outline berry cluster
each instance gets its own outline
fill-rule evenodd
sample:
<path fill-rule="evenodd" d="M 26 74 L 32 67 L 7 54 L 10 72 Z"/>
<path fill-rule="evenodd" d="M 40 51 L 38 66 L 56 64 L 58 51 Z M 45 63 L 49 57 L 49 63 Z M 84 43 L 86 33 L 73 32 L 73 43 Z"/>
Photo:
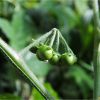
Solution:
<path fill-rule="evenodd" d="M 74 64 L 75 63 L 77 59 L 76 60 L 76 56 L 75 56 L 71 53 L 70 52 L 66 52 L 62 54 L 60 54 L 54 51 L 53 48 L 50 47 L 50 46 L 43 44 L 42 45 L 36 46 L 35 45 L 32 49 L 31 47 L 31 52 L 36 53 L 38 59 L 42 61 L 46 61 L 47 60 L 52 64 L 64 64 L 62 65 L 69 64 Z"/>
<path fill-rule="evenodd" d="M 55 50 L 54 51 L 53 44 L 52 45 L 48 45 L 45 41 L 45 43 L 40 43 L 37 45 L 33 46 L 30 50 L 31 52 L 36 54 L 37 58 L 41 61 L 47 61 L 51 63 L 49 64 L 60 65 L 66 65 L 70 64 L 70 65 L 75 63 L 77 60 L 76 56 L 75 56 L 67 44 L 67 51 L 66 51 L 63 53 L 62 54 Z M 57 29 L 53 29 L 52 32 L 56 31 L 55 35 L 58 31 Z M 52 37 L 51 39 L 48 39 L 52 41 Z M 60 34 L 59 32 L 58 34 Z M 47 38 L 46 40 L 48 40 Z M 58 40 L 57 42 L 59 42 Z M 54 36 L 54 33 L 53 34 Z"/>

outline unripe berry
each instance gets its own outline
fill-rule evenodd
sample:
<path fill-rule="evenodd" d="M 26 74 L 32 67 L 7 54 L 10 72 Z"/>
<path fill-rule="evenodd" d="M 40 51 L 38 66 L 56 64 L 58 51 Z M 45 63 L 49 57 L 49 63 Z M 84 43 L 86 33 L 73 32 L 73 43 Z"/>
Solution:
<path fill-rule="evenodd" d="M 76 56 L 69 52 L 67 53 L 65 53 L 61 55 L 60 61 L 62 65 L 66 65 L 70 64 L 70 65 L 74 64 L 77 60 Z"/>
<path fill-rule="evenodd" d="M 38 59 L 42 61 L 51 59 L 53 55 L 53 49 L 50 47 L 46 45 L 41 45 L 38 49 L 36 54 L 37 54 Z"/>
<path fill-rule="evenodd" d="M 56 53 L 53 53 L 53 55 L 51 59 L 49 61 L 50 63 L 55 65 L 56 64 L 58 63 L 60 58 L 60 54 Z"/>

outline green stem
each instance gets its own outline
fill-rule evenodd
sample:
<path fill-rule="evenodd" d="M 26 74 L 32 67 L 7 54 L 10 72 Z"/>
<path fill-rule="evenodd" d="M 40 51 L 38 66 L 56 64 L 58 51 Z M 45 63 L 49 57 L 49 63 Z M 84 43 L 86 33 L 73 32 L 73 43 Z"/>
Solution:
<path fill-rule="evenodd" d="M 94 70 L 92 66 L 81 60 L 79 60 L 79 64 L 87 70 L 93 72 L 94 72 Z"/>
<path fill-rule="evenodd" d="M 55 100 L 53 98 L 44 87 L 39 81 L 29 68 L 26 64 L 22 59 L 20 55 L 19 55 L 11 48 L 0 38 L 0 47 L 3 51 L 9 58 L 16 66 L 19 70 L 20 68 L 20 71 L 24 72 L 22 73 L 25 74 L 27 77 L 33 84 L 45 99 L 50 100 Z"/>
<path fill-rule="evenodd" d="M 100 55 L 97 54 L 99 54 L 98 51 L 98 49 L 100 41 L 100 34 L 99 30 L 98 30 L 100 25 L 99 24 L 100 20 L 99 19 L 99 11 L 98 0 L 92 0 L 93 5 L 94 17 L 94 22 L 95 26 L 93 27 L 95 27 L 94 34 L 95 32 L 94 41 L 94 53 L 93 58 L 94 72 L 94 100 L 99 100 L 100 98 L 100 65 L 98 63 L 98 57 L 99 55 L 100 57 Z"/>
<path fill-rule="evenodd" d="M 52 47 L 54 43 L 56 34 L 56 30 L 58 30 L 54 28 L 53 30 L 52 28 L 52 34 L 53 34 L 51 38 L 51 40 L 49 46 Z"/>
<path fill-rule="evenodd" d="M 47 39 L 47 37 L 48 37 L 52 34 L 52 30 L 50 31 L 39 38 L 29 45 L 22 50 L 20 52 L 21 55 L 25 54 L 26 52 L 30 50 L 33 46 L 39 44 L 40 41 L 43 41 Z"/>
<path fill-rule="evenodd" d="M 75 54 L 73 52 L 68 45 L 66 41 L 60 32 L 59 30 L 59 32 L 60 36 L 62 41 L 66 48 L 67 53 L 68 52 L 72 52 L 70 53 Z"/>
<path fill-rule="evenodd" d="M 56 50 L 58 53 L 59 49 L 59 43 L 60 45 L 59 36 L 59 32 L 57 30 L 57 37 L 56 46 Z"/>

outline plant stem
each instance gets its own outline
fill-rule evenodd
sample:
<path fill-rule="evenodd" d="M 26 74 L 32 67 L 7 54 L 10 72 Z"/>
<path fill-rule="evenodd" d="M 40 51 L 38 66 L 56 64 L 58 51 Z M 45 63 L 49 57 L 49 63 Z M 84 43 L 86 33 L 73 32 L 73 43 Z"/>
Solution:
<path fill-rule="evenodd" d="M 57 32 L 57 36 L 56 47 L 56 51 L 59 52 L 59 43 L 60 45 L 59 36 L 59 31 L 55 31 Z"/>
<path fill-rule="evenodd" d="M 50 100 L 55 100 L 53 98 L 44 87 L 39 81 L 33 73 L 26 64 L 23 60 L 20 55 L 19 55 L 10 47 L 0 38 L 0 47 L 3 51 L 9 58 L 16 66 L 16 67 L 22 71 L 33 84 L 36 88 L 41 94 L 45 99 Z"/>
<path fill-rule="evenodd" d="M 98 49 L 100 41 L 100 34 L 99 30 L 98 30 L 100 25 L 99 24 L 100 20 L 99 19 L 99 11 L 98 0 L 92 0 L 93 5 L 94 17 L 94 26 L 95 24 L 94 28 L 95 26 L 94 33 L 95 33 L 94 36 L 94 53 L 93 57 L 94 71 L 94 100 L 100 100 L 100 65 L 98 63 L 98 57 L 99 55 L 100 57 L 100 55 L 97 54 L 99 54 L 98 51 Z"/>
<path fill-rule="evenodd" d="M 20 52 L 21 55 L 25 54 L 26 52 L 30 50 L 33 46 L 39 44 L 40 40 L 41 41 L 47 40 L 45 39 L 50 36 L 52 34 L 52 30 L 50 31 L 39 38 L 26 47 L 22 50 Z"/>
<path fill-rule="evenodd" d="M 70 52 L 74 55 L 73 51 L 71 50 L 66 41 L 60 32 L 59 30 L 59 32 L 60 36 L 63 43 L 65 45 L 67 53 L 68 52 Z"/>
<path fill-rule="evenodd" d="M 52 29 L 52 31 L 53 37 L 52 35 L 51 40 L 49 46 L 52 47 L 55 40 L 56 32 L 57 29 L 53 28 L 55 29 Z"/>

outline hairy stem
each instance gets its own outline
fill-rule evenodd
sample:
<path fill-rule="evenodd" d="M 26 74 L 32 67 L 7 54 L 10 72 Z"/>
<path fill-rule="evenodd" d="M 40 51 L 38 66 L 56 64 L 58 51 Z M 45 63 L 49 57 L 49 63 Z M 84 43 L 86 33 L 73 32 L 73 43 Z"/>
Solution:
<path fill-rule="evenodd" d="M 94 33 L 95 33 L 94 36 L 94 53 L 93 57 L 94 71 L 94 100 L 99 100 L 100 98 L 100 65 L 98 63 L 98 57 L 99 55 L 100 56 L 99 54 L 98 56 L 99 53 L 98 54 L 99 49 L 98 51 L 100 40 L 100 31 L 98 30 L 99 28 L 99 21 L 100 23 L 99 16 L 99 11 L 98 0 L 92 0 L 93 5 L 94 17 L 94 28 L 95 26 Z"/>
<path fill-rule="evenodd" d="M 51 40 L 49 46 L 52 47 L 54 43 L 56 35 L 56 30 L 55 27 L 52 31 L 52 35 L 53 34 L 51 38 Z"/>
<path fill-rule="evenodd" d="M 60 45 L 59 36 L 59 32 L 57 30 L 57 37 L 56 46 L 56 50 L 58 53 L 59 49 L 59 43 Z"/>
<path fill-rule="evenodd" d="M 66 41 L 60 32 L 59 30 L 60 37 L 64 45 L 65 45 L 67 53 L 68 52 L 72 52 L 70 53 L 75 54 L 73 52 L 68 45 Z"/>
<path fill-rule="evenodd" d="M 39 38 L 26 47 L 22 50 L 20 52 L 21 56 L 22 55 L 28 51 L 35 45 L 36 45 L 41 41 L 47 40 L 45 39 L 50 36 L 52 34 L 52 30 L 50 31 Z"/>
<path fill-rule="evenodd" d="M 44 98 L 50 100 L 55 100 L 53 98 L 44 87 L 39 81 L 29 68 L 23 60 L 20 55 L 19 55 L 10 47 L 0 38 L 0 47 L 3 51 L 9 58 L 16 66 L 19 70 L 20 69 L 21 72 L 22 70 L 23 74 L 25 74 L 27 78 L 31 81 L 36 88 L 41 94 Z"/>

